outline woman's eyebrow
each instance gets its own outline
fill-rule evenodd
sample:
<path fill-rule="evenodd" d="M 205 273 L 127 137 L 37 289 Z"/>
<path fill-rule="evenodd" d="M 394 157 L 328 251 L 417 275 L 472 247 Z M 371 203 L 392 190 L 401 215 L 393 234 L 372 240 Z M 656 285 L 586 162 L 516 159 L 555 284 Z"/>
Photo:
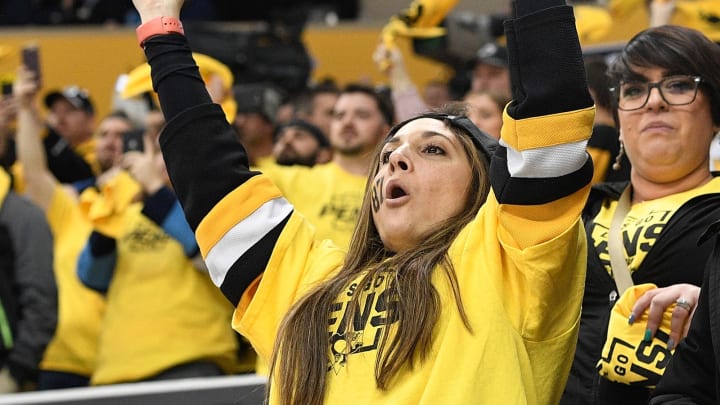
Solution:
<path fill-rule="evenodd" d="M 430 130 L 425 130 L 427 131 L 424 131 L 420 134 L 422 138 L 442 137 L 449 141 L 450 141 L 450 138 L 445 134 L 438 132 Z M 397 134 L 385 141 L 385 144 L 395 144 L 401 142 L 398 138 Z"/>
<path fill-rule="evenodd" d="M 445 134 L 433 131 L 425 131 L 420 135 L 424 138 L 441 137 L 447 140 L 447 141 L 451 141 L 451 139 Z"/>

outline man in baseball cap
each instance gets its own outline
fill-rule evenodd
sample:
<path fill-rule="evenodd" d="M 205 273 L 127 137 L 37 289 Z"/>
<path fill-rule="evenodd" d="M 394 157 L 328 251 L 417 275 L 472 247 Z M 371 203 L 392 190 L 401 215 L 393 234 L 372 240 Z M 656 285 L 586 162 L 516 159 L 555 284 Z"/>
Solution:
<path fill-rule="evenodd" d="M 48 110 L 46 121 L 48 130 L 47 134 L 43 139 L 50 169 L 59 181 L 68 183 L 89 177 L 97 171 L 94 137 L 95 127 L 95 111 L 92 99 L 87 91 L 76 85 L 72 85 L 48 92 L 44 98 L 44 103 Z"/>
<path fill-rule="evenodd" d="M 44 101 L 47 108 L 52 109 L 57 101 L 65 101 L 71 106 L 76 109 L 82 110 L 90 115 L 94 115 L 94 105 L 87 91 L 77 86 L 69 86 L 59 90 L 55 90 L 48 93 L 45 97 Z"/>
<path fill-rule="evenodd" d="M 74 149 L 91 140 L 93 136 L 95 122 L 94 121 L 94 105 L 87 91 L 77 86 L 69 86 L 62 89 L 50 91 L 44 98 L 44 103 L 48 110 L 47 125 L 54 131 Z"/>
<path fill-rule="evenodd" d="M 482 45 L 477 52 L 471 85 L 471 90 L 482 92 L 488 91 L 500 93 L 510 97 L 510 93 L 511 87 L 510 82 L 507 49 L 503 46 L 493 42 Z"/>

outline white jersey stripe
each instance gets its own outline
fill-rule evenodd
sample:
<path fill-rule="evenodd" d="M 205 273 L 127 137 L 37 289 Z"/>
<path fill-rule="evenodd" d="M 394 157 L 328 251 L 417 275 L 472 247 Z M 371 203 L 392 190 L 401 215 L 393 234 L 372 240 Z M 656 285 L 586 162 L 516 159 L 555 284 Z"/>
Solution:
<path fill-rule="evenodd" d="M 512 178 L 549 178 L 560 177 L 578 171 L 586 162 L 589 157 L 585 152 L 587 144 L 586 140 L 558 145 L 526 150 L 521 152 L 516 151 L 501 140 L 500 144 L 507 148 L 507 154 L 508 170 Z"/>
<path fill-rule="evenodd" d="M 250 215 L 234 226 L 211 248 L 205 259 L 213 283 L 217 286 L 221 286 L 229 269 L 240 257 L 257 243 L 288 216 L 295 208 L 285 199 L 280 197 L 269 201 L 262 205 Z"/>

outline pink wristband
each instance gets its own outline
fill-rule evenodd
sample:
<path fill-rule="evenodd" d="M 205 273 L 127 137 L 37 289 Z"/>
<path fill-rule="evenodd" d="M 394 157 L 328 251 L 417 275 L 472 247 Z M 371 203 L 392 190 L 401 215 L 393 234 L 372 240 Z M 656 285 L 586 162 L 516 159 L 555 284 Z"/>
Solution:
<path fill-rule="evenodd" d="M 147 39 L 156 35 L 162 35 L 170 33 L 178 33 L 184 36 L 184 32 L 182 24 L 180 20 L 173 17 L 162 16 L 153 19 L 142 24 L 136 29 L 136 32 L 139 45 L 142 47 Z"/>

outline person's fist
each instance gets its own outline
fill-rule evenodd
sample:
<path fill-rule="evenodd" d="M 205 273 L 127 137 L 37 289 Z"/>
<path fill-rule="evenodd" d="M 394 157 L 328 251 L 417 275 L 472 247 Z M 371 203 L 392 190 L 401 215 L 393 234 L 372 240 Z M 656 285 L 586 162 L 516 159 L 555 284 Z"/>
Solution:
<path fill-rule="evenodd" d="M 158 17 L 165 16 L 179 18 L 181 9 L 185 0 L 133 0 L 133 4 L 141 18 L 141 22 L 144 23 Z"/>

